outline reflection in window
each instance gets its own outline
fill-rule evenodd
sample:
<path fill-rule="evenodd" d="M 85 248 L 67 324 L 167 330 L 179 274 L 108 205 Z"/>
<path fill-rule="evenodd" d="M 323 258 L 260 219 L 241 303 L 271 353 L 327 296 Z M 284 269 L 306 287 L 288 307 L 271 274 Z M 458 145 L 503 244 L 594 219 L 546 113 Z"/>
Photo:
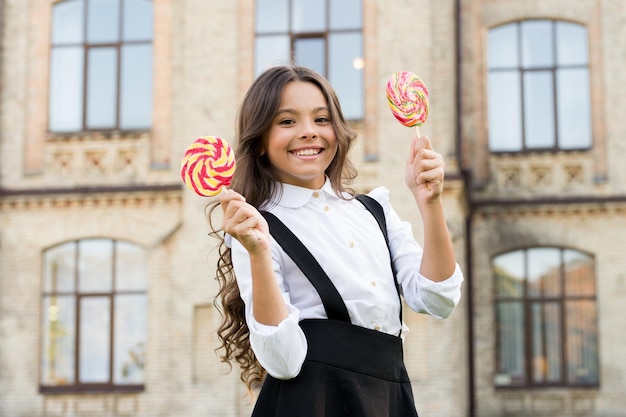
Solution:
<path fill-rule="evenodd" d="M 495 308 L 497 327 L 497 366 L 495 380 L 496 386 L 596 386 L 599 382 L 597 321 L 594 261 L 591 256 L 575 250 L 550 247 L 540 247 L 510 252 L 496 256 L 492 261 L 495 289 Z"/>
<path fill-rule="evenodd" d="M 124 130 L 148 129 L 151 125 L 152 91 L 152 0 L 63 0 L 53 6 L 51 37 L 49 119 L 49 130 L 57 133 L 115 129 Z"/>
<path fill-rule="evenodd" d="M 489 77 L 488 81 L 489 147 L 492 152 L 511 152 L 541 150 L 569 150 L 588 149 L 591 145 L 591 118 L 587 36 L 587 29 L 582 25 L 563 21 L 543 20 L 528 20 L 495 27 L 488 32 L 488 55 Z"/>
<path fill-rule="evenodd" d="M 42 333 L 41 368 L 41 390 L 45 392 L 93 390 L 135 390 L 143 388 L 146 333 L 146 270 L 145 251 L 138 246 L 125 242 L 106 239 L 87 239 L 65 243 L 48 249 L 43 256 Z"/>
<path fill-rule="evenodd" d="M 256 0 L 256 18 L 255 71 L 257 75 L 271 65 L 294 63 L 311 68 L 325 76 L 333 85 L 341 102 L 344 115 L 347 119 L 362 119 L 364 114 L 363 86 L 362 0 Z"/>

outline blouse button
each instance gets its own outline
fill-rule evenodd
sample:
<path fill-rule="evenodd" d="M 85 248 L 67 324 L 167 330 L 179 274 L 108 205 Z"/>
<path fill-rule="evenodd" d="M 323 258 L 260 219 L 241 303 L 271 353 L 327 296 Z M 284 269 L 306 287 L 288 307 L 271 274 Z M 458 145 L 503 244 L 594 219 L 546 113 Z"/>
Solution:
<path fill-rule="evenodd" d="M 312 194 L 314 198 L 318 198 L 319 196 L 319 192 L 315 192 Z"/>
<path fill-rule="evenodd" d="M 325 206 L 324 209 L 324 211 L 329 211 L 330 207 L 329 209 L 329 206 Z"/>
<path fill-rule="evenodd" d="M 373 281 L 369 284 L 373 287 L 374 287 L 378 284 L 374 281 Z"/>
<path fill-rule="evenodd" d="M 355 243 L 353 242 L 349 242 L 348 246 L 351 248 L 354 248 L 355 247 Z"/>
<path fill-rule="evenodd" d="M 380 330 L 380 326 L 379 325 L 375 325 L 374 328 L 374 330 L 379 331 Z"/>

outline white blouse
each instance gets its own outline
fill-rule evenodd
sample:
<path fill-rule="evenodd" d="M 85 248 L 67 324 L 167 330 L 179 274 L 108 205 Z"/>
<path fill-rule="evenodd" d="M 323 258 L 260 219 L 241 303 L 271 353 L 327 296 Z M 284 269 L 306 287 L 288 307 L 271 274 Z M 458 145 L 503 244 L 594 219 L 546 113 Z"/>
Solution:
<path fill-rule="evenodd" d="M 395 335 L 409 331 L 400 321 L 398 296 L 391 269 L 389 254 L 384 238 L 374 217 L 357 199 L 345 200 L 336 197 L 328 179 L 322 189 L 315 190 L 282 184 L 282 195 L 263 207 L 279 218 L 302 242 L 317 260 L 342 296 L 353 324 Z M 298 324 L 300 320 L 312 318 L 327 318 L 321 299 L 310 282 L 273 238 L 271 242 L 274 272 L 290 315 L 277 326 L 262 325 L 255 320 L 252 311 L 252 286 L 250 265 L 248 253 L 238 241 L 227 234 L 226 243 L 231 247 L 233 264 L 241 296 L 245 304 L 246 319 L 250 332 L 250 342 L 257 358 L 270 375 L 279 379 L 289 379 L 297 376 L 305 359 L 307 348 L 306 339 Z M 390 205 L 388 189 L 380 187 L 368 194 L 384 206 L 390 249 L 405 303 L 414 311 L 428 314 L 436 318 L 447 318 L 460 301 L 463 275 L 457 263 L 453 276 L 441 282 L 433 282 L 419 273 L 423 250 L 414 238 L 410 223 L 401 221 Z"/>

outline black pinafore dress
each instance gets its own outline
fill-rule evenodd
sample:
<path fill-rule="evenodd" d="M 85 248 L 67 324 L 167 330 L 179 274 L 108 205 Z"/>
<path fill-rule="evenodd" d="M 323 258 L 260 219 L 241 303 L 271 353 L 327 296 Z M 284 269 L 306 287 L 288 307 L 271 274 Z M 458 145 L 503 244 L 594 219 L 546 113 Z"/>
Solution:
<path fill-rule="evenodd" d="M 353 325 L 350 320 L 346 306 L 335 287 L 312 255 L 284 224 L 270 213 L 264 212 L 272 235 L 308 278 L 319 293 L 329 319 L 305 319 L 299 323 L 307 339 L 308 351 L 300 373 L 295 378 L 288 380 L 278 380 L 268 375 L 263 385 L 251 417 L 417 417 L 411 386 L 404 364 L 402 341 L 400 337 Z M 356 196 L 376 218 L 387 241 L 384 213 L 379 203 L 367 196 Z"/>

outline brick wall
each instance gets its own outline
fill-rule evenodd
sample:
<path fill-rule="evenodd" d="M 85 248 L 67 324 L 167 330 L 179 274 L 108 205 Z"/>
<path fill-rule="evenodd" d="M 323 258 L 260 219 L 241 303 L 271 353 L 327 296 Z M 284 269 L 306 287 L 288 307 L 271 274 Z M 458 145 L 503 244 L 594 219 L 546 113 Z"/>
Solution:
<path fill-rule="evenodd" d="M 213 279 L 216 256 L 204 216 L 206 201 L 179 186 L 178 166 L 183 150 L 198 136 L 210 134 L 233 138 L 236 109 L 253 76 L 254 0 L 225 1 L 203 0 L 154 0 L 155 22 L 154 125 L 150 132 L 132 136 L 81 136 L 59 139 L 46 132 L 50 0 L 0 0 L 2 39 L 0 110 L 0 295 L 0 416 L 165 416 L 248 416 L 252 408 L 236 368 L 229 374 L 213 352 L 218 315 L 211 304 L 216 287 Z M 420 415 L 463 416 L 474 410 L 479 417 L 556 415 L 605 416 L 623 415 L 626 370 L 621 361 L 625 330 L 619 309 L 626 294 L 620 231 L 625 228 L 623 201 L 600 203 L 543 209 L 488 208 L 474 213 L 471 240 L 473 293 L 464 292 L 462 303 L 450 319 L 441 321 L 407 311 L 404 317 L 411 330 L 406 342 L 406 359 Z M 588 24 L 598 59 L 594 61 L 594 139 L 602 143 L 589 154 L 576 155 L 586 181 L 568 193 L 592 197 L 620 197 L 624 192 L 624 129 L 624 55 L 624 10 L 619 0 L 591 1 L 462 0 L 462 114 L 456 108 L 455 0 L 364 0 L 366 120 L 356 125 L 361 136 L 351 156 L 361 174 L 354 185 L 361 192 L 382 184 L 389 188 L 395 211 L 412 223 L 419 242 L 423 230 L 418 210 L 405 189 L 403 169 L 413 131 L 398 124 L 388 111 L 383 89 L 390 74 L 404 68 L 418 73 L 431 90 L 431 116 L 420 132 L 430 136 L 436 149 L 446 157 L 447 179 L 444 205 L 460 265 L 467 268 L 465 226 L 468 204 L 456 159 L 456 121 L 462 120 L 463 165 L 482 188 L 471 190 L 484 199 L 502 196 L 500 173 L 514 162 L 529 172 L 534 165 L 563 166 L 572 162 L 565 157 L 536 156 L 533 160 L 493 160 L 486 151 L 484 52 L 485 32 L 491 26 L 515 19 L 534 17 L 562 18 Z M 149 310 L 146 391 L 139 394 L 39 395 L 39 365 L 41 258 L 44 248 L 71 239 L 96 236 L 127 239 L 145 247 L 149 254 Z M 493 384 L 495 350 L 490 259 L 496 252 L 530 243 L 566 245 L 595 254 L 597 268 L 602 384 L 598 390 L 495 391 Z M 558 187 L 539 191 L 530 181 L 522 192 L 552 195 L 564 192 Z M 473 303 L 473 340 L 468 339 L 470 299 Z M 468 350 L 472 343 L 474 374 L 470 372 Z M 103 164 L 96 170 L 92 155 L 101 155 Z M 106 186 L 110 191 L 91 193 L 89 188 Z M 139 185 L 153 187 L 152 191 L 130 189 Z M 375 154 L 378 160 L 366 163 L 366 154 Z M 471 377 L 476 392 L 469 393 Z"/>

